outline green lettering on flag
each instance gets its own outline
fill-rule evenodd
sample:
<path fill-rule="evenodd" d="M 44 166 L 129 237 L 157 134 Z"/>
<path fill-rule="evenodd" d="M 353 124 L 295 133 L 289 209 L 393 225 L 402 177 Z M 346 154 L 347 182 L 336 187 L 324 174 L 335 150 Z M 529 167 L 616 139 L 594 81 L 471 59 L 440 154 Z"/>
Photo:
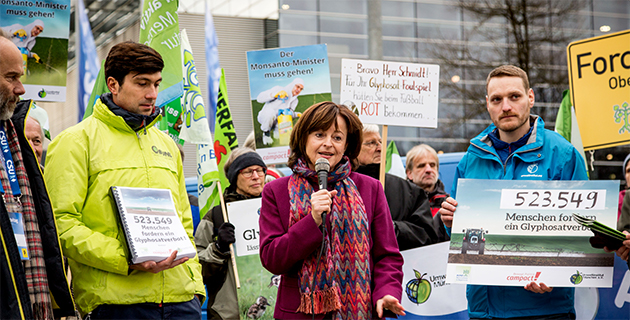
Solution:
<path fill-rule="evenodd" d="M 226 82 L 225 81 L 225 74 L 223 69 L 221 69 L 221 76 L 218 95 L 215 121 L 214 148 L 217 159 L 219 174 L 222 186 L 225 191 L 230 185 L 224 170 L 224 166 L 232 150 L 238 147 L 238 142 L 229 105 Z"/>
<path fill-rule="evenodd" d="M 217 103 L 217 108 L 215 120 L 214 146 L 214 155 L 216 158 L 219 178 L 221 183 L 222 190 L 219 189 L 216 183 L 211 182 L 211 177 L 202 179 L 205 183 L 204 188 L 215 186 L 213 194 L 207 197 L 207 203 L 203 203 L 201 197 L 199 198 L 200 214 L 201 218 L 213 207 L 220 204 L 218 193 L 228 188 L 230 184 L 224 171 L 225 164 L 232 150 L 238 147 L 238 142 L 229 106 L 224 70 L 222 68 Z"/>
<path fill-rule="evenodd" d="M 179 4 L 179 0 L 144 0 L 140 25 L 139 42 L 151 47 L 159 53 L 164 61 L 164 68 L 161 73 L 162 78 L 155 106 L 161 108 L 162 119 L 158 128 L 168 134 L 176 143 L 183 144 L 183 140 L 179 138 L 181 123 L 180 117 L 182 111 L 180 99 L 183 93 L 182 59 L 180 35 L 177 10 Z"/>

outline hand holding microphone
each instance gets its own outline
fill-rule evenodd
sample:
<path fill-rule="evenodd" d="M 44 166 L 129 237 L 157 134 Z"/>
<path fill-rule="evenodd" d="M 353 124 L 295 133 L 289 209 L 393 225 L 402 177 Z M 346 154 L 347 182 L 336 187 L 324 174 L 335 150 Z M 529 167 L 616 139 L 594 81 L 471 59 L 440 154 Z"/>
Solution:
<path fill-rule="evenodd" d="M 316 162 L 315 167 L 315 171 L 317 172 L 319 185 L 320 190 L 311 195 L 311 200 L 312 214 L 313 218 L 319 227 L 323 223 L 326 213 L 331 210 L 332 198 L 337 194 L 337 190 L 327 191 L 327 185 L 328 173 L 330 169 L 330 165 L 327 159 L 323 158 L 319 158 Z"/>

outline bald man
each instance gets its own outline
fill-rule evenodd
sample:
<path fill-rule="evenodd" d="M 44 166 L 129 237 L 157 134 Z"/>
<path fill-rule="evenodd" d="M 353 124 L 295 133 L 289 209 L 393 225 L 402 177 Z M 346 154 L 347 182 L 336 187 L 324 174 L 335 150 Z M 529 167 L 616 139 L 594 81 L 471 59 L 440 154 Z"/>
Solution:
<path fill-rule="evenodd" d="M 0 168 L 0 179 L 3 195 L 3 200 L 0 205 L 0 231 L 3 236 L 3 253 L 0 257 L 1 280 L 0 285 L 0 319 L 50 319 L 75 315 L 75 309 L 65 271 L 52 209 L 37 159 L 24 134 L 24 120 L 33 101 L 20 101 L 19 97 L 26 92 L 19 78 L 23 75 L 23 63 L 21 54 L 17 47 L 7 38 L 0 37 L 0 145 L 2 149 L 2 156 Z M 57 304 L 53 310 L 53 298 Z"/>

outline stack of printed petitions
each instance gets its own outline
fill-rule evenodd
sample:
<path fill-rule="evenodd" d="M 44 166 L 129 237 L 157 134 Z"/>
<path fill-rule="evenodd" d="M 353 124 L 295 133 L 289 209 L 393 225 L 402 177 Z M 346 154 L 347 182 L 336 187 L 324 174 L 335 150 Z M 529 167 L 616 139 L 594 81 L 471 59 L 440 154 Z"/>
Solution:
<path fill-rule="evenodd" d="M 626 241 L 626 235 L 618 230 L 611 228 L 595 220 L 584 217 L 577 214 L 573 213 L 573 219 L 579 224 L 588 228 L 595 233 L 596 237 L 603 237 L 605 242 L 604 244 L 610 249 L 614 250 L 620 247 L 625 239 Z M 592 241 L 590 242 L 594 247 L 598 247 Z"/>

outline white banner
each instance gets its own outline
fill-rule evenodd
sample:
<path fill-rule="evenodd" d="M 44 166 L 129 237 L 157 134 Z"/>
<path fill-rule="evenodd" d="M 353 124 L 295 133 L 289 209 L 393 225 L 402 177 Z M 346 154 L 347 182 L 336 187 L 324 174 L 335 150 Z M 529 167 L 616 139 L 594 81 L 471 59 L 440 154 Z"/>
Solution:
<path fill-rule="evenodd" d="M 234 244 L 236 256 L 243 256 L 259 254 L 259 221 L 261 202 L 261 198 L 251 199 L 227 203 L 227 209 L 230 223 L 232 223 L 235 227 L 236 242 Z"/>
<path fill-rule="evenodd" d="M 433 65 L 367 60 L 342 59 L 340 101 L 351 108 L 359 117 L 363 123 L 403 126 L 437 128 L 439 93 L 439 65 Z"/>
<path fill-rule="evenodd" d="M 446 283 L 446 271 L 449 242 L 443 242 L 437 244 L 401 251 L 404 259 L 403 271 L 404 275 L 403 282 L 403 295 L 401 303 L 411 319 L 413 315 L 428 316 L 451 315 L 465 310 L 467 316 L 466 285 Z"/>

